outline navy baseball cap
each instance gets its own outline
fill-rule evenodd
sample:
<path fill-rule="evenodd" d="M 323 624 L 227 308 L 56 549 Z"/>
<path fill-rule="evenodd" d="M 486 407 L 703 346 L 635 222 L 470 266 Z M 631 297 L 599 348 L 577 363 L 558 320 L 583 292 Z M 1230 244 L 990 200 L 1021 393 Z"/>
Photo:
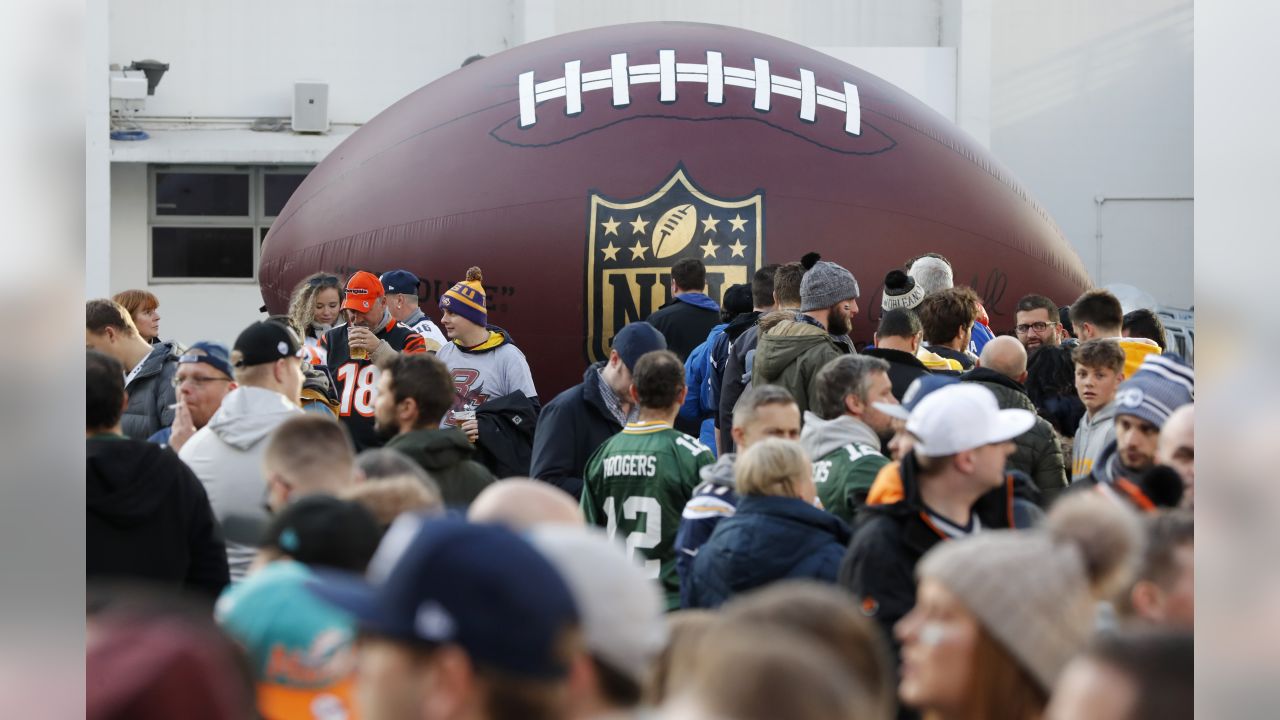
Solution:
<path fill-rule="evenodd" d="M 179 364 L 199 363 L 206 364 L 222 373 L 229 378 L 234 377 L 230 359 L 230 351 L 222 344 L 209 341 L 203 341 L 193 344 L 179 359 Z"/>
<path fill-rule="evenodd" d="M 907 420 L 914 409 L 926 396 L 939 389 L 960 382 L 953 376 L 930 374 L 925 374 L 915 379 L 904 392 L 901 404 L 873 403 L 874 407 L 884 413 L 900 420 Z"/>
<path fill-rule="evenodd" d="M 614 337 L 612 347 L 619 355 L 628 370 L 632 370 L 640 358 L 648 352 L 667 349 L 667 343 L 665 337 L 653 326 L 649 322 L 640 321 L 630 323 L 621 329 Z"/>
<path fill-rule="evenodd" d="M 389 271 L 381 275 L 380 280 L 386 294 L 397 294 L 418 295 L 419 278 L 406 270 L 397 269 Z"/>
<path fill-rule="evenodd" d="M 500 525 L 470 523 L 456 518 L 440 518 L 392 527 L 371 564 L 367 580 L 347 574 L 325 572 L 307 587 L 318 597 L 353 614 L 362 631 L 416 645 L 461 647 L 475 663 L 521 677 L 533 679 L 561 679 L 567 676 L 569 658 L 564 655 L 564 633 L 578 626 L 579 614 L 566 583 L 550 563 L 530 543 Z M 379 581 L 381 554 L 405 541 L 397 536 L 397 529 L 408 529 L 412 534 L 384 578 Z"/>

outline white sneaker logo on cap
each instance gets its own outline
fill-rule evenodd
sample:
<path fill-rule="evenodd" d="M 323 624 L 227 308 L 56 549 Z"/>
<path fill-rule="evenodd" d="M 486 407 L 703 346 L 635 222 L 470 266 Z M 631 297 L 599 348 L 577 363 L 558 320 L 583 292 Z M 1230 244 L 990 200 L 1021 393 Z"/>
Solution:
<path fill-rule="evenodd" d="M 456 625 L 451 615 L 437 601 L 429 600 L 420 605 L 415 616 L 415 629 L 420 637 L 427 640 L 441 642 L 451 640 L 454 636 Z"/>

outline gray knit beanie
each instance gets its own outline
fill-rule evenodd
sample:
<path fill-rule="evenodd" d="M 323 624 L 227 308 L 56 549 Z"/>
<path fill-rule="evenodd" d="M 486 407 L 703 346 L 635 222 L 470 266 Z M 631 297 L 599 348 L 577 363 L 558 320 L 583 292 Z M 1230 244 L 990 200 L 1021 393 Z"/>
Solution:
<path fill-rule="evenodd" d="M 830 307 L 840 301 L 859 297 L 860 293 L 858 283 L 850 271 L 835 263 L 820 260 L 818 253 L 808 253 L 802 259 L 802 265 L 807 269 L 802 278 L 800 290 L 802 312 Z"/>
<path fill-rule="evenodd" d="M 1115 397 L 1115 414 L 1134 415 L 1161 429 L 1174 410 L 1194 401 L 1194 375 L 1192 369 L 1185 364 L 1178 355 L 1171 354 L 1152 354 L 1147 356 L 1132 377 L 1120 384 Z"/>
<path fill-rule="evenodd" d="M 1142 538 L 1138 518 L 1132 511 L 1095 493 L 1081 493 L 1059 500 L 1041 530 L 985 531 L 966 539 L 941 543 L 923 557 L 917 568 L 917 577 L 938 580 L 978 618 L 984 629 L 1048 692 L 1067 663 L 1086 646 L 1094 631 L 1097 603 L 1128 583 Z"/>

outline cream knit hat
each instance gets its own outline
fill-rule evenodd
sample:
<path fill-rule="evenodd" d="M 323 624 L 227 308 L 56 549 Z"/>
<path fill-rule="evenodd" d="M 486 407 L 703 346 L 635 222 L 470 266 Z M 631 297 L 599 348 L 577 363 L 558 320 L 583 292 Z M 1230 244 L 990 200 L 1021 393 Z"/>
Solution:
<path fill-rule="evenodd" d="M 1084 648 L 1093 633 L 1096 603 L 1127 584 L 1142 540 L 1138 517 L 1130 510 L 1093 493 L 1081 493 L 1058 501 L 1042 529 L 1030 531 L 985 531 L 965 540 L 940 543 L 923 558 L 917 569 L 918 577 L 936 579 L 957 596 L 987 630 L 1048 692 L 1069 660 Z"/>

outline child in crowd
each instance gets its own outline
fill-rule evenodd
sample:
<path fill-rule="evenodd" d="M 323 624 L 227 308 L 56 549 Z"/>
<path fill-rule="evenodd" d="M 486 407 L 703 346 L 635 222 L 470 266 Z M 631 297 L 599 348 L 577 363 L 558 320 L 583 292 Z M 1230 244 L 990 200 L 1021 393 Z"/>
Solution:
<path fill-rule="evenodd" d="M 1075 384 L 1079 397 L 1087 410 L 1075 433 L 1072 454 L 1072 482 L 1087 477 L 1104 448 L 1114 439 L 1115 400 L 1118 387 L 1124 379 L 1125 352 L 1113 339 L 1094 339 L 1081 345 L 1072 353 L 1075 364 Z"/>

